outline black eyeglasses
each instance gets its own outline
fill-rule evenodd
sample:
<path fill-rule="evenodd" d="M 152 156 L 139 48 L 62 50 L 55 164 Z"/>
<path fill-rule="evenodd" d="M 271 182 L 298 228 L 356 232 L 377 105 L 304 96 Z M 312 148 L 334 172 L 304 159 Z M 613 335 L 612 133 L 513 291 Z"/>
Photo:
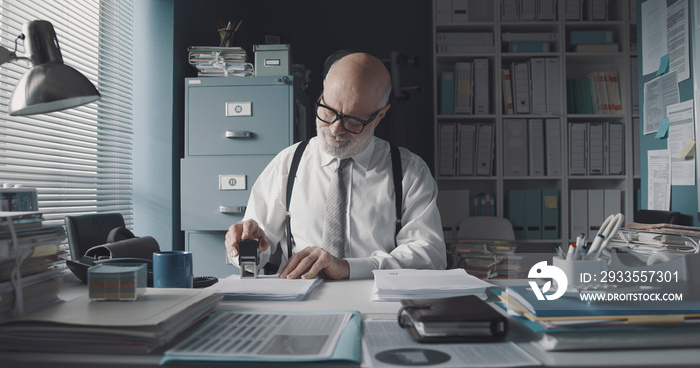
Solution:
<path fill-rule="evenodd" d="M 360 134 L 366 125 L 370 124 L 378 115 L 382 109 L 380 109 L 371 115 L 369 119 L 365 120 L 349 115 L 344 115 L 339 113 L 333 109 L 322 104 L 321 103 L 322 96 L 316 101 L 316 117 L 326 124 L 332 124 L 338 120 L 340 120 L 344 129 L 349 132 L 355 134 Z"/>

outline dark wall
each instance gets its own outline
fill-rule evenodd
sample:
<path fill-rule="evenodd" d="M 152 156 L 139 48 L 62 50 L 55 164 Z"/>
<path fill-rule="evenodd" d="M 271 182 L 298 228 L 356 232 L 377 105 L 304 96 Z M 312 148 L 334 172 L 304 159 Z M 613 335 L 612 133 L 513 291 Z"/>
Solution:
<path fill-rule="evenodd" d="M 334 1 L 320 0 L 298 1 L 268 0 L 177 0 L 175 8 L 175 68 L 174 114 L 176 124 L 183 125 L 184 77 L 196 77 L 196 71 L 187 62 L 187 47 L 193 45 L 218 45 L 217 29 L 221 20 L 225 24 L 230 20 L 244 20 L 236 35 L 235 46 L 246 48 L 250 62 L 254 60 L 253 45 L 263 43 L 266 33 L 281 36 L 283 42 L 291 45 L 293 64 L 303 64 L 311 73 L 307 94 L 312 101 L 321 93 L 323 61 L 334 51 L 344 49 L 368 52 L 388 61 L 391 51 L 398 51 L 410 59 L 418 57 L 418 67 L 407 65 L 400 68 L 401 87 L 421 85 L 421 92 L 411 91 L 407 100 L 402 101 L 392 98 L 390 102 L 392 107 L 376 132 L 378 136 L 408 148 L 420 156 L 433 168 L 432 87 L 430 2 L 422 0 L 371 0 Z"/>

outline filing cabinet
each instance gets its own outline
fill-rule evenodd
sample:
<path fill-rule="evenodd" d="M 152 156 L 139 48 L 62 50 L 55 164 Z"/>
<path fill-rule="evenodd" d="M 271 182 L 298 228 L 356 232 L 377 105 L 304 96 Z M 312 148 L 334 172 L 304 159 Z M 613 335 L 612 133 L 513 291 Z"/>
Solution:
<path fill-rule="evenodd" d="M 242 220 L 252 186 L 261 172 L 278 152 L 295 142 L 295 132 L 304 132 L 308 118 L 294 106 L 304 106 L 307 101 L 295 86 L 293 76 L 277 77 L 220 77 L 188 78 L 185 82 L 185 155 L 181 162 L 181 228 L 185 233 L 185 249 L 193 253 L 194 272 L 196 276 L 210 275 L 222 278 L 236 272 L 237 268 L 225 264 L 225 252 L 224 239 L 228 226 Z M 305 137 L 297 136 L 297 140 Z"/>

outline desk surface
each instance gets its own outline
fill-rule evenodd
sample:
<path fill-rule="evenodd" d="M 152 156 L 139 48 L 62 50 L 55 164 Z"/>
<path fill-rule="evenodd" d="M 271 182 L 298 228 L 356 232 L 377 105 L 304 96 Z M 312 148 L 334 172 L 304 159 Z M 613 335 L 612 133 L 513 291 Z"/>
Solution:
<path fill-rule="evenodd" d="M 396 302 L 369 302 L 373 280 L 354 280 L 350 281 L 327 281 L 322 284 L 304 301 L 247 301 L 225 300 L 219 309 L 236 310 L 303 311 L 349 309 L 362 311 L 363 316 L 379 314 L 395 315 L 400 305 Z M 546 366 L 584 367 L 599 366 L 658 367 L 681 366 L 700 366 L 700 349 L 675 349 L 579 352 L 544 352 L 532 343 L 512 334 L 512 339 Z M 18 367 L 49 367 L 53 368 L 68 367 L 151 367 L 158 366 L 161 356 L 157 354 L 138 356 L 127 356 L 84 354 L 64 354 L 10 353 L 0 352 L 0 364 L 3 368 Z M 63 299 L 70 299 L 86 293 L 86 286 L 68 274 L 60 294 Z"/>

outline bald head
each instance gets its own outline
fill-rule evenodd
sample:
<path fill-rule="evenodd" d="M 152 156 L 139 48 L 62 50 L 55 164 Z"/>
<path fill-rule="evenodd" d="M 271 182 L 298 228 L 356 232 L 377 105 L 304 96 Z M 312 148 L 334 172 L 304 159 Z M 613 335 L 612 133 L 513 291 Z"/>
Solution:
<path fill-rule="evenodd" d="M 340 94 L 349 102 L 355 100 L 360 105 L 370 104 L 377 108 L 381 108 L 387 105 L 391 89 L 391 80 L 388 71 L 383 63 L 375 57 L 366 53 L 353 53 L 343 57 L 334 63 L 329 70 L 324 83 L 324 95 L 336 94 Z"/>

